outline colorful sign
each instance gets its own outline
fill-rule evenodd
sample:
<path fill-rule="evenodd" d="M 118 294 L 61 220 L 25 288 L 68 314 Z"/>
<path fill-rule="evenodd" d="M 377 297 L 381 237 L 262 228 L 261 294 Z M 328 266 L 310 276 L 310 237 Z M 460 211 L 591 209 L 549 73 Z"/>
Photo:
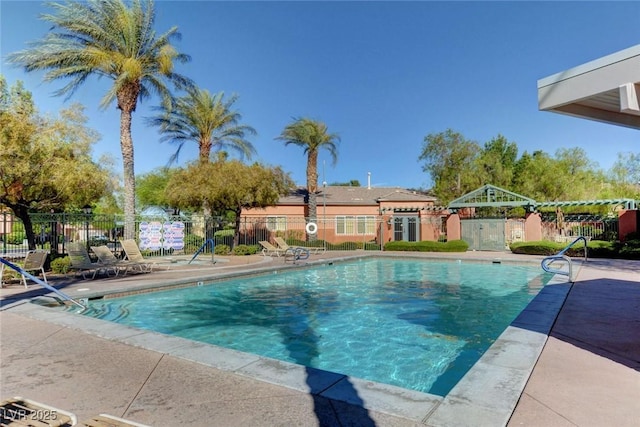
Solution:
<path fill-rule="evenodd" d="M 184 247 L 184 232 L 185 226 L 183 222 L 179 221 L 174 222 L 144 221 L 140 223 L 139 239 L 140 241 L 140 249 L 155 250 L 165 249 L 182 250 Z"/>

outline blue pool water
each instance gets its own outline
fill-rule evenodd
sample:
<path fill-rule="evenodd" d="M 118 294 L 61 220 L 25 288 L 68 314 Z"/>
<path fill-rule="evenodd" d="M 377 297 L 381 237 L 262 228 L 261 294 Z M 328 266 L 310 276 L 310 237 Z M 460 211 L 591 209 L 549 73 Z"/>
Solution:
<path fill-rule="evenodd" d="M 357 377 L 445 396 L 538 292 L 549 278 L 538 267 L 488 263 L 444 262 L 379 258 L 322 266 L 310 269 L 275 273 L 238 279 L 202 286 L 134 295 L 120 298 L 91 301 L 83 314 L 124 324 Z"/>

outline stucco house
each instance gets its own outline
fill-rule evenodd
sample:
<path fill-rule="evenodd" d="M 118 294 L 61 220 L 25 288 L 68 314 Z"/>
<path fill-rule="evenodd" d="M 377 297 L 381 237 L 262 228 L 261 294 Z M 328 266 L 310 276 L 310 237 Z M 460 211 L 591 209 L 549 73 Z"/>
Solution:
<path fill-rule="evenodd" d="M 447 232 L 443 228 L 446 223 L 446 208 L 438 206 L 436 198 L 421 192 L 395 187 L 369 187 L 327 186 L 319 189 L 317 197 L 317 231 L 308 226 L 307 190 L 300 188 L 281 198 L 275 206 L 259 209 L 251 209 L 243 212 L 243 221 L 258 227 L 262 226 L 274 234 L 306 240 L 308 231 L 316 231 L 317 238 L 331 243 L 354 242 L 375 242 L 379 244 L 395 240 L 415 241 L 426 240 L 437 240 Z"/>

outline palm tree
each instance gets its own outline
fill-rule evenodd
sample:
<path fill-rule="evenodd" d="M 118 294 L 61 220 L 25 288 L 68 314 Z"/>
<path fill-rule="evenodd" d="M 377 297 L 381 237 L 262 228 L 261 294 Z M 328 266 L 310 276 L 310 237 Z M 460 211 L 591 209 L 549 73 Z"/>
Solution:
<path fill-rule="evenodd" d="M 225 102 L 223 92 L 212 95 L 206 90 L 194 87 L 188 90 L 186 95 L 177 99 L 170 109 L 163 107 L 158 108 L 160 114 L 150 119 L 150 123 L 159 127 L 163 136 L 161 140 L 177 144 L 178 148 L 171 158 L 169 163 L 177 161 L 181 149 L 186 141 L 193 141 L 197 143 L 199 148 L 199 161 L 204 162 L 209 161 L 212 149 L 219 150 L 232 150 L 249 159 L 255 152 L 253 145 L 244 138 L 246 134 L 256 135 L 256 131 L 250 126 L 239 124 L 242 117 L 240 113 L 231 109 L 238 98 L 236 94 Z"/>
<path fill-rule="evenodd" d="M 304 152 L 307 156 L 307 166 L 306 170 L 308 199 L 308 218 L 310 222 L 316 222 L 317 218 L 317 187 L 318 171 L 317 167 L 318 153 L 320 149 L 324 148 L 329 151 L 334 165 L 337 161 L 337 145 L 340 139 L 338 134 L 328 133 L 327 125 L 322 122 L 306 118 L 294 118 L 294 121 L 285 127 L 281 134 L 275 139 L 284 141 L 285 145 L 293 144 L 303 148 Z M 310 239 L 316 239 L 313 234 Z"/>
<path fill-rule="evenodd" d="M 172 39 L 181 37 L 175 26 L 160 36 L 153 29 L 155 14 L 152 0 L 132 0 L 130 8 L 121 0 L 88 0 L 84 2 L 49 3 L 57 13 L 43 15 L 42 19 L 51 23 L 53 28 L 43 39 L 31 42 L 29 48 L 9 55 L 9 61 L 24 67 L 26 71 L 46 70 L 44 78 L 47 82 L 59 79 L 71 80 L 54 94 L 71 96 L 89 76 L 106 77 L 114 82 L 102 99 L 100 105 L 104 109 L 115 101 L 120 112 L 120 141 L 123 160 L 124 188 L 125 238 L 134 238 L 135 201 L 134 151 L 131 130 L 132 115 L 139 101 L 155 93 L 159 95 L 164 103 L 169 103 L 172 98 L 166 83 L 172 83 L 179 88 L 190 87 L 190 79 L 174 72 L 174 64 L 188 62 L 190 57 L 177 51 L 171 43 Z"/>

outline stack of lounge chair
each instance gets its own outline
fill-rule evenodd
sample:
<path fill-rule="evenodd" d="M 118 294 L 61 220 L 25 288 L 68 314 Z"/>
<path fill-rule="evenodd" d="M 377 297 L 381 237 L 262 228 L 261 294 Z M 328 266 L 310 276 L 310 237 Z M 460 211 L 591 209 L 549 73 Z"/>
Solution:
<path fill-rule="evenodd" d="M 122 271 L 124 276 L 129 271 L 136 272 L 142 272 L 142 273 L 150 271 L 148 268 L 147 263 L 141 263 L 128 260 L 119 260 L 106 245 L 101 245 L 99 246 L 91 246 L 91 250 L 98 257 L 98 262 L 106 266 L 115 268 L 116 276 Z"/>
<path fill-rule="evenodd" d="M 67 245 L 67 249 L 71 263 L 70 268 L 85 279 L 89 277 L 93 280 L 100 271 L 104 273 L 109 277 L 112 273 L 115 277 L 118 273 L 118 269 L 112 265 L 108 265 L 98 262 L 93 262 L 83 242 L 72 242 Z"/>
<path fill-rule="evenodd" d="M 275 237 L 274 239 L 278 246 L 278 248 L 284 251 L 298 249 L 304 249 L 310 253 L 316 254 L 323 253 L 327 250 L 323 247 L 293 247 L 287 244 L 285 240 L 281 237 Z"/>

